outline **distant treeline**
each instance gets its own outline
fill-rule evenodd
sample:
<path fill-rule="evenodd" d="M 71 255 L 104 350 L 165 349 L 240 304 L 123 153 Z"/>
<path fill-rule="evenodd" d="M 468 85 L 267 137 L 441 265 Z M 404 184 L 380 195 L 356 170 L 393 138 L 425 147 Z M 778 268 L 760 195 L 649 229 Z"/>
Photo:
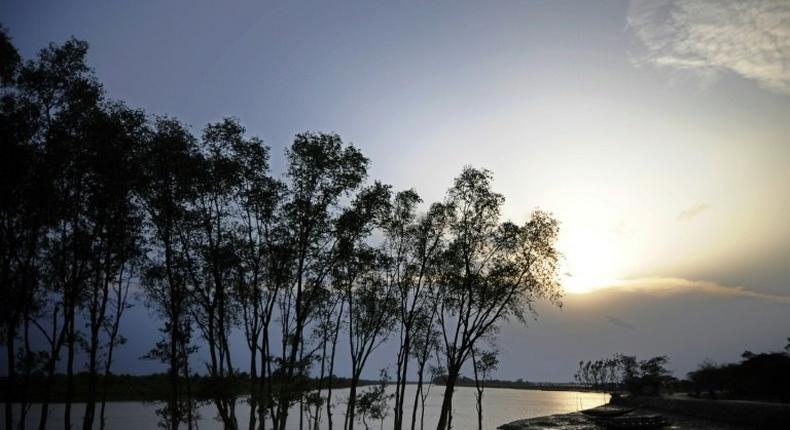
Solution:
<path fill-rule="evenodd" d="M 523 321 L 532 315 L 537 300 L 560 304 L 558 236 L 560 223 L 549 213 L 537 210 L 515 223 L 501 219 L 505 197 L 492 189 L 493 173 L 467 165 L 450 184 L 443 200 L 425 204 L 415 189 L 399 190 L 369 177 L 370 159 L 335 133 L 299 132 L 285 151 L 282 174 L 270 171 L 271 149 L 232 116 L 195 129 L 171 116 L 153 116 L 109 97 L 87 62 L 88 43 L 75 39 L 45 47 L 31 60 L 22 59 L 3 28 L 0 36 L 0 336 L 7 360 L 5 427 L 11 429 L 38 416 L 38 428 L 48 427 L 49 402 L 63 400 L 65 429 L 77 420 L 72 403 L 84 399 L 83 430 L 105 426 L 105 402 L 118 390 L 113 358 L 125 341 L 122 320 L 131 304 L 144 306 L 161 323 L 157 332 L 133 333 L 151 340 L 146 359 L 158 362 L 166 369 L 167 382 L 153 378 L 166 400 L 157 411 L 162 429 L 197 428 L 197 401 L 209 399 L 225 429 L 238 430 L 236 411 L 239 393 L 249 393 L 249 430 L 264 428 L 284 430 L 295 409 L 302 424 L 333 428 L 334 374 L 349 372 L 343 428 L 353 430 L 358 419 L 380 421 L 391 412 L 395 430 L 416 429 L 422 421 L 428 384 L 434 374 L 447 375 L 437 430 L 451 429 L 453 393 L 462 369 L 471 364 L 477 381 L 478 425 L 482 428 L 482 395 L 487 377 L 496 365 L 495 336 L 503 319 Z M 398 348 L 391 361 L 374 365 L 394 369 L 394 408 L 387 403 L 385 372 L 376 387 L 357 393 L 373 352 L 389 338 Z M 417 375 L 417 396 L 406 399 L 407 375 Z M 242 370 L 233 360 L 243 350 L 250 366 Z M 195 377 L 195 354 L 200 348 L 205 358 L 197 367 L 203 375 Z M 129 291 L 139 291 L 144 298 L 138 303 Z M 39 399 L 42 407 L 33 410 L 29 404 Z"/>
<path fill-rule="evenodd" d="M 754 353 L 747 351 L 742 354 L 742 360 L 737 363 L 718 364 L 708 361 L 704 362 L 697 370 L 688 373 L 690 388 L 696 395 L 705 395 L 714 398 L 750 399 L 790 402 L 790 338 L 786 352 Z"/>
<path fill-rule="evenodd" d="M 107 401 L 166 401 L 170 382 L 169 377 L 165 372 L 147 375 L 110 374 L 108 378 Z M 43 388 L 48 380 L 45 374 L 37 374 L 31 376 L 28 398 L 30 402 L 41 402 L 47 395 L 52 402 L 61 402 L 65 401 L 68 388 L 66 374 L 55 374 L 50 390 L 47 394 Z M 194 388 L 194 395 L 197 400 L 211 401 L 213 379 L 205 375 L 194 374 L 189 378 Z M 79 402 L 86 402 L 89 387 L 89 374 L 85 372 L 73 374 L 73 400 Z M 234 376 L 226 383 L 237 396 L 250 395 L 249 373 L 243 372 Z M 335 376 L 331 378 L 333 386 L 340 388 L 348 388 L 351 382 L 349 378 Z M 361 380 L 357 383 L 361 386 L 374 385 L 379 381 L 367 380 Z M 307 381 L 307 385 L 317 389 L 319 380 L 313 380 Z M 4 389 L 0 394 L 0 399 L 6 401 L 7 393 Z M 6 386 L 7 378 L 2 376 L 0 383 Z M 326 384 L 330 380 L 330 376 L 325 376 Z M 187 382 L 181 379 L 182 384 Z"/>
<path fill-rule="evenodd" d="M 638 395 L 656 395 L 666 392 L 684 392 L 697 396 L 706 396 L 713 398 L 760 400 L 790 402 L 790 337 L 784 352 L 754 353 L 750 351 L 745 351 L 740 362 L 719 365 L 710 361 L 703 362 L 698 369 L 688 373 L 688 379 L 680 380 L 672 376 L 667 367 L 669 361 L 667 357 L 662 356 L 640 361 L 634 357 L 621 354 L 616 354 L 610 358 L 580 362 L 575 379 L 588 387 L 611 391 L 625 391 Z"/>

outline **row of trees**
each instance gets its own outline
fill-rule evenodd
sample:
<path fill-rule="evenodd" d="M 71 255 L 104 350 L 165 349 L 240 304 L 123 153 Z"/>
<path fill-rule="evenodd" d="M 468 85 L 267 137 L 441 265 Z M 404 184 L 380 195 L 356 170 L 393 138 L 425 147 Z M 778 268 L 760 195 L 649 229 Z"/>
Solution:
<path fill-rule="evenodd" d="M 633 394 L 643 394 L 652 395 L 659 394 L 661 390 L 676 380 L 667 368 L 668 360 L 667 356 L 659 356 L 644 360 L 639 360 L 635 357 L 622 354 L 616 354 L 611 357 L 597 360 L 580 361 L 578 370 L 574 376 L 578 382 L 599 389 L 614 391 L 619 390 L 625 390 Z"/>
<path fill-rule="evenodd" d="M 668 360 L 664 355 L 645 360 L 638 360 L 633 356 L 616 354 L 611 357 L 597 360 L 580 361 L 575 377 L 578 382 L 597 389 L 613 391 L 624 390 L 636 395 L 644 394 L 655 395 L 666 389 L 679 390 L 699 396 L 704 393 L 713 398 L 721 397 L 728 398 L 753 399 L 787 402 L 790 397 L 790 339 L 782 352 L 754 353 L 746 350 L 741 356 L 742 360 L 737 363 L 717 364 L 709 360 L 704 361 L 697 369 L 688 373 L 688 379 L 679 381 L 673 377 L 667 368 Z"/>
<path fill-rule="evenodd" d="M 82 428 L 104 427 L 104 400 L 115 349 L 125 341 L 119 330 L 124 312 L 130 305 L 130 289 L 142 288 L 145 306 L 162 320 L 159 339 L 146 357 L 165 363 L 170 389 L 160 414 L 162 428 L 196 427 L 198 401 L 212 401 L 225 428 L 237 429 L 235 382 L 242 372 L 232 361 L 232 348 L 245 347 L 249 352 L 250 429 L 285 429 L 292 408 L 298 404 L 300 427 L 316 428 L 321 421 L 334 428 L 332 404 L 338 340 L 348 345 L 350 385 L 343 428 L 354 429 L 359 403 L 381 406 L 369 392 L 358 398 L 357 389 L 374 350 L 389 338 L 399 346 L 395 361 L 394 428 L 416 428 L 419 402 L 425 403 L 424 379 L 434 356 L 447 377 L 438 429 L 450 428 L 454 388 L 463 367 L 472 361 L 475 374 L 489 372 L 496 362 L 479 347 L 505 318 L 525 319 L 538 298 L 559 304 L 556 240 L 559 224 L 548 213 L 537 211 L 522 225 L 499 220 L 504 197 L 492 191 L 490 171 L 466 167 L 454 181 L 445 199 L 420 212 L 421 199 L 414 190 L 394 192 L 390 186 L 367 179 L 369 159 L 335 134 L 301 133 L 286 152 L 287 167 L 280 178 L 270 173 L 270 150 L 260 139 L 247 136 L 244 127 L 234 118 L 207 125 L 198 136 L 174 117 L 154 117 L 108 98 L 85 61 L 87 43 L 75 40 L 43 49 L 34 60 L 22 61 L 3 30 L 1 127 L 0 278 L 2 341 L 7 350 L 8 394 L 5 407 L 6 428 L 25 424 L 29 406 L 26 397 L 31 375 L 41 373 L 51 382 L 59 370 L 66 374 L 65 428 L 70 428 L 77 356 L 84 355 L 89 382 Z M 418 384 L 410 419 L 406 412 L 405 381 L 416 372 Z M 194 372 L 205 373 L 211 390 L 198 396 L 191 381 Z M 49 397 L 42 403 L 38 428 L 47 426 Z M 205 349 L 205 363 L 191 369 L 197 348 Z M 231 332 L 243 332 L 246 345 L 231 345 Z M 21 416 L 15 418 L 12 401 L 21 402 Z M 45 339 L 46 348 L 36 348 L 33 338 Z"/>
<path fill-rule="evenodd" d="M 790 402 L 790 337 L 784 352 L 754 353 L 746 350 L 741 357 L 741 361 L 737 363 L 717 364 L 709 360 L 702 363 L 699 368 L 689 373 L 690 388 L 698 395 L 705 393 L 713 398 L 722 397 L 779 401 Z"/>

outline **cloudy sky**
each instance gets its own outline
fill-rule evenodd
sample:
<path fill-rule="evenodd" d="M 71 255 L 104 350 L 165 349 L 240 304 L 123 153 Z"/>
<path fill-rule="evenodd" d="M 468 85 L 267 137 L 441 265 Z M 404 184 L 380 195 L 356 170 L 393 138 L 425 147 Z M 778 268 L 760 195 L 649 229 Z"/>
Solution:
<path fill-rule="evenodd" d="M 175 115 L 195 127 L 233 114 L 280 155 L 297 131 L 336 131 L 372 158 L 371 176 L 400 188 L 415 187 L 427 201 L 438 200 L 465 163 L 494 170 L 496 188 L 507 197 L 506 217 L 522 222 L 534 206 L 552 211 L 562 222 L 561 248 L 564 253 L 567 295 L 562 310 L 540 306 L 538 319 L 527 326 L 506 325 L 500 333 L 502 358 L 498 377 L 554 381 L 571 380 L 577 361 L 622 352 L 645 357 L 666 353 L 679 377 L 708 357 L 720 362 L 737 359 L 743 350 L 781 350 L 790 329 L 790 1 L 678 1 L 358 2 L 220 2 L 216 1 L 54 2 L 0 0 L 0 18 L 26 58 L 51 41 L 61 42 L 72 35 L 90 42 L 89 60 L 110 96 L 151 112 Z M 138 360 L 152 345 L 150 336 L 135 336 L 135 331 L 158 326 L 139 305 L 129 319 L 122 367 L 135 372 L 159 371 L 157 364 Z M 391 355 L 385 347 L 377 357 L 383 362 Z M 275 169 L 282 169 L 282 157 L 275 156 Z"/>

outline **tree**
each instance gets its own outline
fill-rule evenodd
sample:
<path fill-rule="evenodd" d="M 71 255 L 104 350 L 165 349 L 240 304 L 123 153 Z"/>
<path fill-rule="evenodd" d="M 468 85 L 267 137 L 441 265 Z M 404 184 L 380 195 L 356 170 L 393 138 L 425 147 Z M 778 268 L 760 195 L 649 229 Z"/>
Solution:
<path fill-rule="evenodd" d="M 107 348 L 104 366 L 101 404 L 99 417 L 100 423 L 100 429 L 104 430 L 106 423 L 105 418 L 105 414 L 111 367 L 113 363 L 113 354 L 116 347 L 122 345 L 126 342 L 126 338 L 119 334 L 120 324 L 121 319 L 124 313 L 131 305 L 129 302 L 129 296 L 131 280 L 136 276 L 132 269 L 122 265 L 118 272 L 117 281 L 113 283 L 111 295 L 109 302 L 111 309 L 110 314 L 103 328 L 105 330 L 107 339 Z"/>
<path fill-rule="evenodd" d="M 10 429 L 13 424 L 13 401 L 21 401 L 22 419 L 27 411 L 25 397 L 29 384 L 17 385 L 17 338 L 21 335 L 27 340 L 31 323 L 35 323 L 37 315 L 43 305 L 40 295 L 41 245 L 47 228 L 51 220 L 48 216 L 47 201 L 52 195 L 44 163 L 44 146 L 40 126 L 30 119 L 38 116 L 38 107 L 17 85 L 20 68 L 20 57 L 10 40 L 4 27 L 0 26 L 0 152 L 0 295 L 3 299 L 0 305 L 0 343 L 6 347 L 6 393 L 17 393 L 17 398 L 8 394 L 5 400 L 5 426 Z M 27 376 L 32 369 L 29 364 L 32 353 L 26 349 L 21 364 Z"/>
<path fill-rule="evenodd" d="M 314 333 L 318 340 L 321 351 L 321 356 L 319 362 L 319 374 L 316 393 L 320 398 L 323 388 L 327 391 L 326 398 L 320 402 L 316 401 L 312 402 L 315 409 L 313 413 L 313 429 L 318 430 L 321 417 L 319 409 L 322 405 L 326 405 L 326 413 L 327 427 L 331 430 L 333 426 L 332 413 L 332 394 L 334 382 L 334 369 L 338 339 L 342 328 L 346 302 L 344 291 L 335 283 L 325 290 L 326 297 L 320 301 L 321 307 Z"/>
<path fill-rule="evenodd" d="M 98 390 L 101 350 L 107 348 L 103 340 L 104 329 L 108 323 L 112 285 L 121 274 L 123 269 L 135 265 L 140 255 L 140 242 L 141 224 L 139 209 L 134 197 L 139 177 L 135 155 L 146 131 L 144 114 L 131 110 L 120 104 L 110 104 L 97 113 L 93 123 L 88 125 L 87 141 L 91 146 L 88 152 L 91 181 L 85 190 L 88 196 L 87 211 L 94 233 L 89 252 L 90 258 L 87 265 L 86 296 L 80 301 L 87 327 L 88 381 L 86 404 L 82 429 L 87 430 L 93 427 Z M 120 309 L 116 308 L 115 318 L 119 319 L 123 307 L 122 303 Z"/>
<path fill-rule="evenodd" d="M 416 426 L 416 420 L 418 405 L 420 409 L 420 428 L 423 428 L 424 422 L 425 402 L 430 390 L 433 381 L 439 368 L 431 367 L 427 389 L 424 386 L 424 377 L 426 365 L 430 359 L 439 349 L 440 332 L 436 329 L 435 325 L 438 302 L 435 298 L 431 298 L 427 301 L 430 303 L 430 312 L 421 312 L 415 321 L 412 356 L 417 362 L 417 371 L 418 379 L 412 411 L 411 424 L 410 428 L 414 430 Z"/>
<path fill-rule="evenodd" d="M 472 357 L 473 372 L 475 381 L 476 393 L 476 407 L 478 418 L 478 429 L 483 430 L 483 398 L 486 381 L 490 375 L 498 366 L 498 351 L 494 349 L 487 351 L 482 351 L 472 350 Z"/>
<path fill-rule="evenodd" d="M 159 426 L 174 430 L 184 421 L 191 430 L 194 420 L 194 404 L 190 387 L 189 356 L 193 349 L 190 344 L 193 323 L 189 312 L 191 289 L 188 267 L 191 262 L 187 255 L 189 244 L 183 240 L 183 231 L 188 228 L 187 205 L 195 192 L 191 179 L 196 174 L 197 160 L 195 139 L 181 123 L 169 118 L 157 118 L 152 133 L 140 155 L 140 161 L 144 174 L 139 198 L 146 213 L 147 239 L 150 249 L 142 279 L 148 304 L 163 320 L 162 337 L 153 350 L 148 354 L 148 358 L 157 359 L 167 364 L 170 388 L 166 406 L 158 412 L 163 419 Z"/>
<path fill-rule="evenodd" d="M 91 208 L 100 180 L 95 162 L 97 153 L 96 138 L 91 132 L 98 118 L 102 117 L 103 92 L 91 69 L 85 63 L 88 46 L 85 42 L 72 39 L 59 46 L 52 44 L 39 52 L 35 60 L 27 62 L 20 67 L 16 81 L 16 90 L 27 114 L 23 121 L 35 132 L 29 136 L 41 153 L 41 171 L 48 190 L 48 218 L 42 240 L 37 242 L 38 262 L 41 266 L 40 281 L 46 285 L 48 291 L 38 294 L 39 301 L 49 314 L 51 331 L 36 321 L 36 327 L 41 330 L 50 347 L 44 365 L 48 381 L 39 422 L 39 428 L 45 427 L 48 415 L 49 392 L 62 346 L 66 346 L 66 385 L 64 419 L 66 427 L 70 426 L 74 388 L 74 364 L 81 334 L 76 326 L 77 315 L 91 280 L 90 267 L 95 258 L 91 250 L 98 242 L 103 226 L 97 212 Z"/>
<path fill-rule="evenodd" d="M 268 409 L 264 396 L 264 389 L 271 389 L 271 384 L 267 384 L 270 354 L 269 331 L 279 290 L 282 284 L 274 275 L 283 271 L 277 270 L 278 252 L 278 202 L 283 197 L 284 185 L 269 175 L 269 150 L 259 138 L 243 138 L 243 128 L 232 121 L 226 122 L 232 144 L 229 157 L 239 170 L 239 177 L 233 192 L 236 207 L 238 252 L 239 263 L 235 278 L 235 298 L 241 308 L 242 326 L 250 353 L 250 412 L 249 429 L 254 430 L 258 421 L 263 423 Z M 257 360 L 260 352 L 260 365 Z"/>
<path fill-rule="evenodd" d="M 558 222 L 545 212 L 535 211 L 528 222 L 521 226 L 508 222 L 500 223 L 499 219 L 504 197 L 490 190 L 492 176 L 489 171 L 465 167 L 448 192 L 446 204 L 449 209 L 449 237 L 441 269 L 441 282 L 437 284 L 440 307 L 438 314 L 442 333 L 444 359 L 448 374 L 437 430 L 449 429 L 453 393 L 461 368 L 470 356 L 477 341 L 492 332 L 504 318 L 514 318 L 523 321 L 537 299 L 545 299 L 559 305 L 560 291 L 557 266 L 559 255 L 554 246 L 558 232 Z"/>
<path fill-rule="evenodd" d="M 367 173 L 368 160 L 353 146 L 345 146 L 338 135 L 304 133 L 296 136 L 293 144 L 287 153 L 288 167 L 286 176 L 287 190 L 285 202 L 282 207 L 283 242 L 288 249 L 283 253 L 290 259 L 280 267 L 288 273 L 276 275 L 289 283 L 280 291 L 279 306 L 282 335 L 281 355 L 277 371 L 279 387 L 273 417 L 275 428 L 285 430 L 289 407 L 300 399 L 306 388 L 296 382 L 297 378 L 302 379 L 311 355 L 302 356 L 306 326 L 319 306 L 319 299 L 325 296 L 322 292 L 337 258 L 337 238 L 333 232 L 341 197 L 350 195 L 360 186 Z"/>
<path fill-rule="evenodd" d="M 333 276 L 342 292 L 348 310 L 346 319 L 351 365 L 351 381 L 346 413 L 346 426 L 349 430 L 353 429 L 357 386 L 365 365 L 372 352 L 386 340 L 394 322 L 395 294 L 386 274 L 388 263 L 381 251 L 365 244 L 372 230 L 386 217 L 389 210 L 390 191 L 388 186 L 377 183 L 360 191 L 351 205 L 337 220 L 338 243 L 338 262 Z"/>
<path fill-rule="evenodd" d="M 358 401 L 355 405 L 355 411 L 359 416 L 366 430 L 371 430 L 367 421 L 368 418 L 378 420 L 380 424 L 380 428 L 383 429 L 383 422 L 387 415 L 388 407 L 388 401 L 391 396 L 386 394 L 386 387 L 388 380 L 386 369 L 382 369 L 380 373 L 380 381 L 378 385 L 369 388 L 361 394 Z"/>
<path fill-rule="evenodd" d="M 383 227 L 385 238 L 383 249 L 391 262 L 388 275 L 397 290 L 398 304 L 399 348 L 397 358 L 394 421 L 394 429 L 402 428 L 408 365 L 411 358 L 417 330 L 431 328 L 436 310 L 436 297 L 433 293 L 432 286 L 437 280 L 437 270 L 443 244 L 442 238 L 445 232 L 447 219 L 443 205 L 434 203 L 423 217 L 416 217 L 416 205 L 422 201 L 414 190 L 406 190 L 398 193 L 395 197 L 392 210 Z M 428 326 L 418 327 L 418 321 L 426 322 L 426 318 L 430 319 Z M 412 415 L 412 428 L 417 410 L 413 408 Z M 420 371 L 424 370 L 424 362 Z"/>
<path fill-rule="evenodd" d="M 211 382 L 207 394 L 213 401 L 224 426 L 229 429 L 237 429 L 238 425 L 235 413 L 236 395 L 232 385 L 236 372 L 231 359 L 230 332 L 239 322 L 239 302 L 240 282 L 245 282 L 247 268 L 260 275 L 260 265 L 253 267 L 246 265 L 240 250 L 245 250 L 244 242 L 249 240 L 249 227 L 245 230 L 243 218 L 246 214 L 240 210 L 238 193 L 249 185 L 244 181 L 261 180 L 253 176 L 243 177 L 252 168 L 264 170 L 254 172 L 265 176 L 268 149 L 257 138 L 247 139 L 244 135 L 245 129 L 233 118 L 205 126 L 199 150 L 197 175 L 195 179 L 196 192 L 189 206 L 190 224 L 183 234 L 189 245 L 186 257 L 191 260 L 189 275 L 194 288 L 192 292 L 193 304 L 192 309 L 193 317 L 207 345 L 209 360 L 206 366 Z M 245 289 L 255 294 L 259 285 L 246 285 Z M 272 202 L 259 202 L 271 206 Z M 245 163 L 255 162 L 254 167 Z"/>

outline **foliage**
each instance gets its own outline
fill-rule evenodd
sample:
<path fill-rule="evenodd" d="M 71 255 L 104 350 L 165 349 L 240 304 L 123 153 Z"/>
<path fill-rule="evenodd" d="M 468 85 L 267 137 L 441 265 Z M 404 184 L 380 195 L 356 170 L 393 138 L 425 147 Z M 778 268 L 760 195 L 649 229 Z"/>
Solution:
<path fill-rule="evenodd" d="M 359 416 L 366 430 L 370 430 L 367 419 L 378 420 L 383 429 L 383 421 L 388 414 L 388 402 L 392 395 L 386 394 L 386 387 L 389 379 L 385 368 L 380 373 L 380 379 L 379 384 L 371 387 L 361 393 L 356 403 L 356 412 Z"/>
<path fill-rule="evenodd" d="M 371 353 L 387 339 L 398 336 L 394 418 L 397 430 L 404 426 L 405 387 L 410 363 L 416 363 L 419 381 L 410 423 L 415 428 L 419 396 L 423 406 L 436 368 L 447 372 L 441 429 L 449 427 L 451 398 L 462 366 L 471 358 L 484 379 L 496 363 L 493 357 L 477 350 L 481 339 L 493 338 L 501 321 L 509 318 L 525 321 L 540 298 L 559 305 L 556 241 L 559 223 L 549 214 L 538 210 L 522 225 L 499 220 L 504 197 L 491 189 L 492 173 L 484 169 L 464 168 L 442 202 L 429 203 L 424 213 L 416 190 L 393 191 L 391 186 L 368 179 L 369 159 L 335 133 L 299 133 L 286 151 L 284 175 L 276 179 L 270 172 L 270 149 L 233 117 L 203 126 L 199 133 L 173 117 L 154 117 L 109 98 L 87 62 L 88 43 L 74 39 L 44 47 L 33 60 L 23 61 L 4 30 L 0 27 L 0 133 L 3 155 L 0 162 L 0 335 L 8 361 L 6 427 L 14 428 L 13 401 L 26 413 L 33 398 L 41 400 L 39 427 L 46 428 L 50 401 L 64 400 L 64 420 L 70 423 L 74 400 L 85 400 L 82 428 L 104 427 L 104 404 L 128 378 L 112 376 L 113 355 L 124 343 L 121 319 L 131 304 L 129 291 L 139 286 L 143 305 L 162 323 L 144 358 L 161 362 L 168 371 L 156 378 L 156 397 L 165 401 L 158 411 L 161 428 L 195 427 L 199 402 L 212 402 L 225 429 L 238 429 L 235 407 L 241 393 L 249 393 L 250 428 L 267 427 L 283 430 L 296 403 L 317 425 L 323 405 L 331 428 L 332 389 L 342 383 L 350 387 L 347 428 L 353 428 L 357 411 L 366 419 L 382 420 L 388 413 L 383 385 L 355 396 Z M 344 382 L 333 376 L 336 348 L 341 333 L 348 335 L 351 378 Z M 240 331 L 249 353 L 249 370 L 235 366 L 234 341 Z M 201 363 L 194 360 L 199 343 L 207 353 Z M 31 334 L 46 340 L 43 348 L 30 342 Z M 75 367 L 85 356 L 85 375 Z M 431 373 L 423 390 L 426 365 Z M 439 367 L 427 364 L 436 357 Z"/>
<path fill-rule="evenodd" d="M 770 353 L 744 353 L 741 362 L 718 365 L 710 361 L 703 362 L 697 370 L 688 373 L 692 388 L 697 394 L 706 393 L 711 396 L 750 399 L 781 401 L 786 402 L 790 400 L 790 355 L 783 352 L 774 352 Z"/>
<path fill-rule="evenodd" d="M 659 356 L 646 360 L 638 361 L 635 357 L 617 353 L 613 357 L 591 361 L 580 361 L 578 370 L 574 376 L 578 382 L 600 389 L 614 390 L 623 388 L 634 394 L 658 395 L 662 389 L 675 380 L 666 366 L 669 359 L 665 356 Z"/>

